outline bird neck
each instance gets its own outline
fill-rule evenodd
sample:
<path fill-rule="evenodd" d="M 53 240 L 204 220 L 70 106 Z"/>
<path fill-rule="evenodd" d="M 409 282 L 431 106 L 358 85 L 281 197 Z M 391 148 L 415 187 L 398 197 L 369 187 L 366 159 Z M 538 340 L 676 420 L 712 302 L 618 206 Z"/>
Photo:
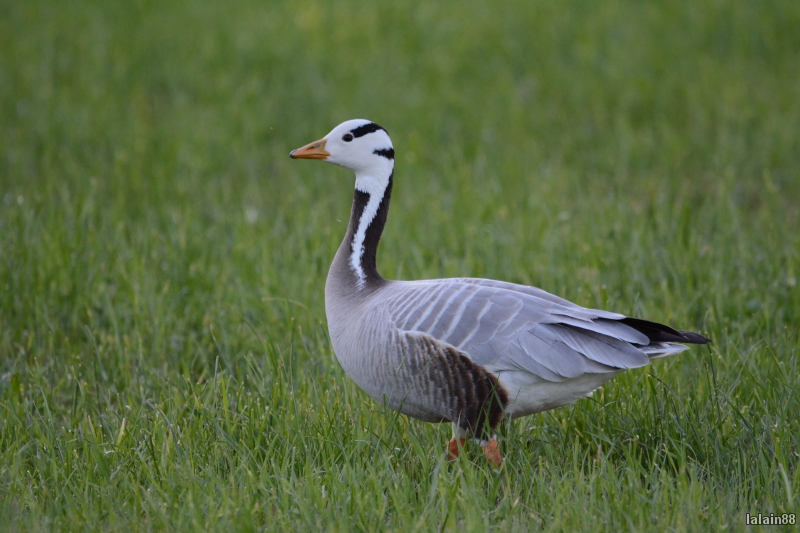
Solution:
<path fill-rule="evenodd" d="M 376 256 L 379 243 L 387 218 L 393 182 L 393 168 L 387 178 L 378 179 L 367 176 L 357 176 L 354 196 L 348 228 L 344 239 L 338 250 L 334 264 L 338 271 L 352 278 L 358 290 L 384 281 L 377 270 Z"/>

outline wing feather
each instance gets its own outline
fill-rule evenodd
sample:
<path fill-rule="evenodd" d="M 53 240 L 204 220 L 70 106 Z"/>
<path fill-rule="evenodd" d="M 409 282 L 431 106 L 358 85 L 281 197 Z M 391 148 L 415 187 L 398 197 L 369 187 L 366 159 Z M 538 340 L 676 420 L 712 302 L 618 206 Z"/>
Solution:
<path fill-rule="evenodd" d="M 645 353 L 627 342 L 591 331 L 574 329 L 570 327 L 554 324 L 541 324 L 536 328 L 547 328 L 554 331 L 554 335 L 574 350 L 599 363 L 619 369 L 637 368 L 649 364 L 649 358 Z"/>
<path fill-rule="evenodd" d="M 499 372 L 506 370 L 523 370 L 548 381 L 557 382 L 577 377 L 587 373 L 614 373 L 620 370 L 645 366 L 654 355 L 675 353 L 684 349 L 683 345 L 664 342 L 652 342 L 648 335 L 623 322 L 624 315 L 582 307 L 537 288 L 490 280 L 462 278 L 414 282 L 394 282 L 390 294 L 382 300 L 398 330 L 428 335 L 455 347 L 477 364 L 489 367 Z"/>
<path fill-rule="evenodd" d="M 641 345 L 648 345 L 650 341 L 646 335 L 626 325 L 616 321 L 602 318 L 598 318 L 594 320 L 579 319 L 561 314 L 557 314 L 559 323 L 569 325 L 584 330 L 590 331 L 622 340 L 631 343 Z"/>

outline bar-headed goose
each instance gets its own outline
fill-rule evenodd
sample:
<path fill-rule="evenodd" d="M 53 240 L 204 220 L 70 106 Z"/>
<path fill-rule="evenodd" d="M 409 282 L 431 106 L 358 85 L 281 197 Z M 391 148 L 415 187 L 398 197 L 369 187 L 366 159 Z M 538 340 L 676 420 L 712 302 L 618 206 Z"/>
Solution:
<path fill-rule="evenodd" d="M 333 348 L 346 373 L 373 398 L 409 416 L 431 422 L 452 421 L 454 435 L 448 447 L 451 459 L 456 457 L 468 436 L 481 442 L 485 456 L 497 468 L 502 463 L 494 431 L 501 419 L 523 416 L 570 404 L 588 395 L 623 370 L 645 366 L 654 358 L 669 356 L 687 349 L 683 344 L 705 344 L 710 340 L 696 333 L 675 330 L 667 326 L 606 311 L 584 308 L 537 288 L 484 279 L 461 278 L 415 281 L 392 281 L 382 278 L 376 268 L 376 252 L 387 217 L 393 183 L 394 149 L 385 129 L 370 121 L 357 119 L 343 122 L 323 138 L 291 152 L 291 158 L 318 159 L 349 169 L 356 174 L 354 199 L 347 232 L 329 270 L 325 291 L 326 314 Z"/>

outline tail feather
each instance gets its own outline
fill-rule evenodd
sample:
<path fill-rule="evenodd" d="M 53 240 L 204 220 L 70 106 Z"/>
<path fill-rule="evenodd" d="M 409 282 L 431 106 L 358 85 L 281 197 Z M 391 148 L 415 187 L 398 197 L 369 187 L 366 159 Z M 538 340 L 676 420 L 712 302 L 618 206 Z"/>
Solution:
<path fill-rule="evenodd" d="M 653 343 L 646 346 L 636 347 L 642 351 L 652 360 L 671 356 L 689 349 L 689 347 L 683 344 L 671 343 Z"/>

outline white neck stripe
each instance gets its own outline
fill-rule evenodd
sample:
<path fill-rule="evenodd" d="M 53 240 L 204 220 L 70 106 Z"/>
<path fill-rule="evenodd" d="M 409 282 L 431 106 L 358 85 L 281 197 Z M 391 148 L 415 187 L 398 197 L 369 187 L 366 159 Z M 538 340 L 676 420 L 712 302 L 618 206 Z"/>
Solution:
<path fill-rule="evenodd" d="M 357 176 L 356 181 L 356 189 L 370 195 L 368 202 L 359 218 L 358 227 L 353 238 L 351 247 L 350 266 L 358 278 L 357 283 L 358 290 L 362 289 L 366 279 L 366 275 L 362 266 L 362 259 L 364 251 L 364 243 L 367 229 L 374 219 L 383 198 L 386 189 L 388 185 L 388 179 L 381 179 L 370 176 Z"/>

